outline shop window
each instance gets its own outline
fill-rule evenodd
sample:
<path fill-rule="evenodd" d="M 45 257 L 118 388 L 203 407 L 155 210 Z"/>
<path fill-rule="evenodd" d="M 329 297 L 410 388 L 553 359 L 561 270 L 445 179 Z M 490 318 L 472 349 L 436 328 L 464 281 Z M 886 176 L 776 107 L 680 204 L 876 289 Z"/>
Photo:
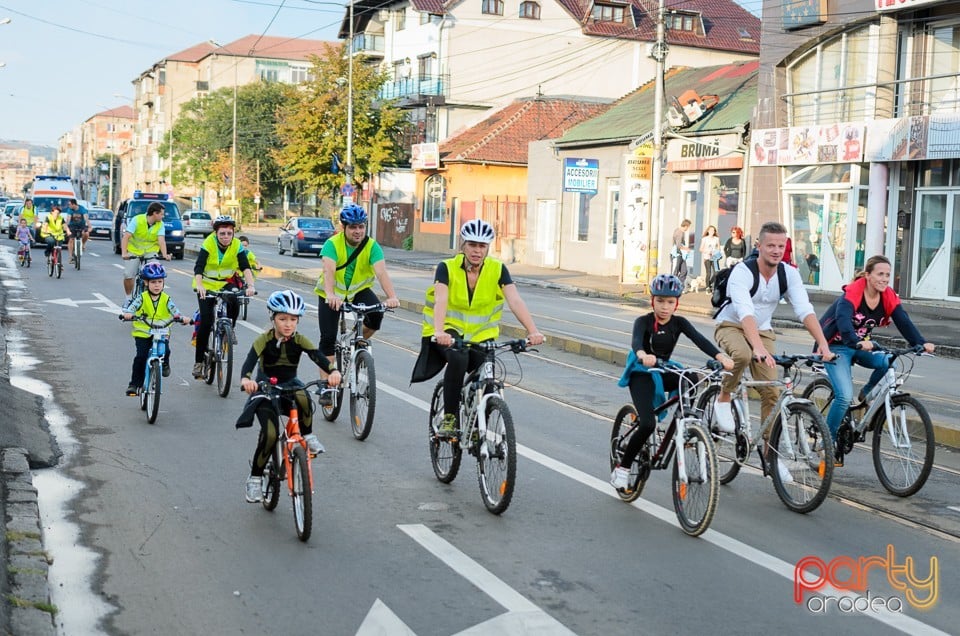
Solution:
<path fill-rule="evenodd" d="M 619 224 L 620 192 L 617 180 L 611 180 L 607 188 L 608 194 L 607 213 L 606 236 L 606 243 L 612 245 L 618 244 L 618 232 Z"/>
<path fill-rule="evenodd" d="M 424 201 L 422 217 L 422 222 L 438 223 L 444 221 L 445 211 L 445 198 L 446 190 L 444 177 L 438 174 L 435 174 L 428 177 L 424 183 Z"/>
<path fill-rule="evenodd" d="M 576 241 L 583 242 L 587 242 L 589 235 L 589 223 L 590 201 L 593 195 L 585 193 L 578 193 L 578 212 L 575 219 L 576 225 L 574 232 Z"/>

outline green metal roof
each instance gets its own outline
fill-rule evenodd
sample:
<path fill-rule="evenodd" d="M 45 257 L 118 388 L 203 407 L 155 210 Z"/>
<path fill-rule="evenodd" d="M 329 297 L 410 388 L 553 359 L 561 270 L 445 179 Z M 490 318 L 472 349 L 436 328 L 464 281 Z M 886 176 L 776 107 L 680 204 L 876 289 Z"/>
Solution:
<path fill-rule="evenodd" d="M 694 89 L 700 96 L 717 95 L 720 101 L 699 120 L 688 127 L 680 129 L 680 133 L 697 133 L 727 130 L 748 124 L 757 102 L 757 80 L 759 64 L 756 60 L 741 63 L 699 68 L 673 68 L 666 75 L 664 84 L 666 98 L 678 97 L 687 90 Z M 627 142 L 652 131 L 655 106 L 655 87 L 652 81 L 617 101 L 607 111 L 572 128 L 555 143 L 559 148 L 568 145 L 607 145 Z"/>

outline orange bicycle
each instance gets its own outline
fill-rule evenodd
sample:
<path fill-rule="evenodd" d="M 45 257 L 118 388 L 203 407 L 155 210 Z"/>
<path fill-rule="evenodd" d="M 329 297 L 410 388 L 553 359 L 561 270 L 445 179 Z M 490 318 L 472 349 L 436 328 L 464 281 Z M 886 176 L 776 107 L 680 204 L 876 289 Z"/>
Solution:
<path fill-rule="evenodd" d="M 322 395 L 336 390 L 328 388 L 325 381 L 317 380 L 304 384 L 300 381 L 279 385 L 276 378 L 257 383 L 263 399 L 268 399 L 277 416 L 278 428 L 278 438 L 261 478 L 262 504 L 267 511 L 275 510 L 279 502 L 280 484 L 285 478 L 292 501 L 295 525 L 298 537 L 303 542 L 308 541 L 312 531 L 313 477 L 307 443 L 300 432 L 298 408 L 293 398 L 295 392 L 316 387 L 316 394 Z M 285 397 L 290 403 L 287 415 L 283 415 L 282 402 Z"/>

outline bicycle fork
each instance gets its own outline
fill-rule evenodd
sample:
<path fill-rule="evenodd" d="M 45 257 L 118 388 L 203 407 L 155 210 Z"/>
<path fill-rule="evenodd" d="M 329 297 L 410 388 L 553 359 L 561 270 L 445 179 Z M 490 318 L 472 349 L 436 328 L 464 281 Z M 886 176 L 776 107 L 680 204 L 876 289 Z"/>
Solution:
<path fill-rule="evenodd" d="M 292 498 L 295 494 L 294 489 L 294 480 L 291 462 L 294 445 L 301 445 L 307 453 L 308 463 L 311 455 L 305 441 L 300 432 L 298 412 L 297 407 L 292 407 L 286 425 L 286 437 L 283 455 L 284 466 L 286 474 L 289 493 Z M 313 478 L 312 471 L 306 466 L 310 491 L 313 492 Z"/>

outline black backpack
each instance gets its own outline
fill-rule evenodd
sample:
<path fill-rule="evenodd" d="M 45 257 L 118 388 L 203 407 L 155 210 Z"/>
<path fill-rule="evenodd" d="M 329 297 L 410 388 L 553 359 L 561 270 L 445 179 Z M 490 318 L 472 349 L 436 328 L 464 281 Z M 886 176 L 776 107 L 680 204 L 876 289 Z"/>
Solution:
<path fill-rule="evenodd" d="M 712 317 L 717 317 L 722 309 L 732 301 L 727 292 L 727 285 L 729 277 L 735 265 L 717 271 L 714 279 L 711 303 L 717 310 Z M 742 262 L 753 272 L 753 283 L 749 293 L 752 298 L 759 287 L 759 265 L 756 257 L 750 256 Z M 787 290 L 787 280 L 785 266 L 783 262 L 778 264 L 777 274 L 781 298 Z"/>

